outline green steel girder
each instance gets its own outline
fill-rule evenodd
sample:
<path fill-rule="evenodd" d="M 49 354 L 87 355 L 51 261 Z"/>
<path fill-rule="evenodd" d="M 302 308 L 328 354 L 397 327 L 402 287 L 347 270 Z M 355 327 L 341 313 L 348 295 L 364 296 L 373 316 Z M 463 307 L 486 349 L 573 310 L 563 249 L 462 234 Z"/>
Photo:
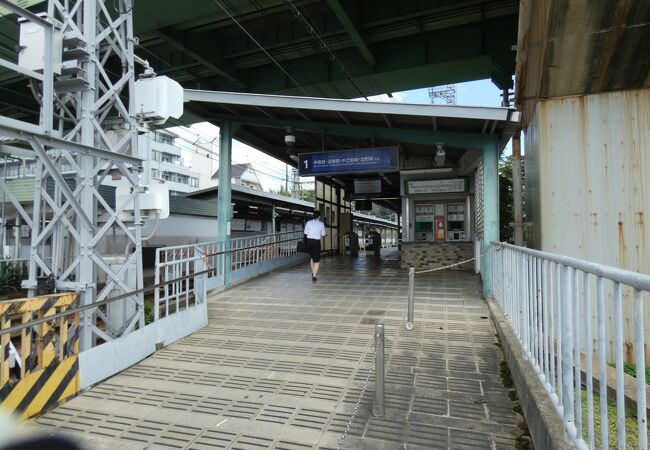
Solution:
<path fill-rule="evenodd" d="M 357 28 L 353 23 L 341 4 L 338 0 L 326 0 L 329 6 L 359 51 L 370 66 L 377 66 L 377 62 Z"/>
<path fill-rule="evenodd" d="M 365 94 L 399 91 L 449 82 L 459 82 L 491 77 L 499 81 L 510 78 L 514 72 L 514 53 L 511 49 L 517 39 L 517 0 L 475 0 L 430 2 L 354 1 L 345 3 L 348 23 L 332 7 L 336 0 L 302 1 L 308 8 L 323 39 L 335 53 Z M 302 87 L 295 86 L 247 36 L 215 7 L 211 16 L 204 5 L 196 10 L 205 16 L 190 22 L 181 20 L 187 12 L 182 11 L 173 27 L 182 42 L 203 60 L 207 61 L 206 70 L 192 70 L 176 77 L 182 82 L 225 90 L 237 89 L 252 92 L 290 93 L 351 98 L 362 96 L 327 57 L 317 43 L 292 16 L 283 0 L 259 2 L 261 10 L 250 9 L 250 2 L 231 1 L 242 15 L 236 16 L 246 28 Z M 142 30 L 142 46 L 150 49 L 172 65 L 187 64 L 188 53 L 180 49 L 166 48 L 160 37 L 145 26 Z M 221 77 L 215 66 L 235 78 L 247 88 L 233 86 L 232 79 Z M 437 71 L 441 68 L 449 71 L 441 74 Z M 161 69 L 168 70 L 163 62 Z"/>
<path fill-rule="evenodd" d="M 517 41 L 518 0 L 345 0 L 292 0 L 295 5 L 308 14 L 319 34 L 340 62 L 333 63 L 317 42 L 293 16 L 284 0 L 230 0 L 224 4 L 248 32 L 252 34 L 300 86 L 296 86 L 269 58 L 224 12 L 215 2 L 208 0 L 135 1 L 134 24 L 140 43 L 135 52 L 150 62 L 158 73 L 164 73 L 190 88 L 351 98 L 473 80 L 491 78 L 502 89 L 508 88 L 514 71 L 514 53 L 511 46 Z M 0 70 L 0 101 L 31 110 L 36 106 L 23 78 Z M 0 31 L 17 39 L 16 25 L 7 20 L 0 23 Z M 350 81 L 340 68 L 341 63 L 355 82 Z M 14 92 L 25 95 L 24 100 L 13 98 Z"/>
<path fill-rule="evenodd" d="M 217 52 L 208 50 L 201 42 L 196 43 L 192 42 L 188 39 L 187 33 L 177 33 L 170 29 L 167 29 L 156 32 L 160 37 L 173 48 L 183 53 L 208 68 L 213 70 L 215 74 L 225 79 L 233 84 L 238 89 L 248 90 L 247 86 L 239 78 L 241 75 L 232 70 L 228 65 L 227 61 Z"/>

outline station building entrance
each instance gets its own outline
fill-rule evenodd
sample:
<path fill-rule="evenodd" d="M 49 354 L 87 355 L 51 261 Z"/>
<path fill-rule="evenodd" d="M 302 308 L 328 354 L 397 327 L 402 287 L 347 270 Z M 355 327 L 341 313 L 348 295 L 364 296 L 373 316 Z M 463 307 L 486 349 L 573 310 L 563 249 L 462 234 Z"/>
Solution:
<path fill-rule="evenodd" d="M 490 276 L 489 262 L 483 256 L 490 242 L 498 240 L 498 162 L 501 152 L 518 126 L 519 113 L 509 108 L 390 103 L 209 91 L 185 90 L 186 110 L 196 114 L 196 120 L 209 120 L 222 128 L 219 175 L 229 178 L 231 139 L 237 139 L 297 168 L 301 176 L 314 176 L 316 183 L 315 207 L 320 210 L 328 232 L 323 245 L 323 250 L 336 254 L 344 253 L 346 233 L 357 231 L 351 212 L 369 210 L 373 202 L 392 211 L 399 228 L 397 239 L 400 245 L 402 267 L 425 269 L 453 264 L 476 257 L 479 262 L 460 265 L 461 269 L 479 269 L 484 277 Z M 220 235 L 227 237 L 230 199 L 225 188 L 219 198 Z"/>

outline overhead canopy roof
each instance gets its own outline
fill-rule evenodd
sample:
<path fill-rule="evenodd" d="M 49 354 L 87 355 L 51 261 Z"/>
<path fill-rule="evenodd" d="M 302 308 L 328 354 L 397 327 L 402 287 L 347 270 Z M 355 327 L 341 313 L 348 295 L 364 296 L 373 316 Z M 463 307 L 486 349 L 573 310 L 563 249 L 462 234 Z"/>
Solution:
<path fill-rule="evenodd" d="M 405 156 L 430 155 L 432 144 L 441 142 L 449 148 L 463 150 L 479 147 L 484 138 L 496 138 L 502 148 L 510 138 L 519 121 L 519 113 L 509 108 L 493 107 L 480 107 L 393 103 L 350 100 L 193 90 L 185 90 L 186 106 L 199 117 L 210 121 L 218 125 L 227 120 L 243 124 L 235 134 L 235 138 L 289 164 L 295 164 L 290 158 L 285 141 L 288 127 L 296 137 L 295 152 L 316 152 L 321 151 L 398 145 Z"/>
<path fill-rule="evenodd" d="M 495 142 L 502 149 L 518 125 L 519 113 L 509 108 L 453 106 L 375 102 L 366 101 L 192 90 L 185 90 L 186 107 L 199 117 L 220 126 L 226 120 L 239 124 L 233 137 L 295 167 L 296 154 L 326 151 L 395 146 L 399 148 L 403 168 L 407 168 L 406 161 L 418 161 L 421 167 L 434 168 L 434 144 L 445 144 L 445 166 L 459 175 L 471 175 L 473 163 L 481 157 L 480 151 L 487 142 Z M 372 198 L 381 200 L 381 204 L 396 211 L 400 210 L 399 193 L 399 172 L 375 174 L 382 177 L 382 194 Z M 351 192 L 356 175 L 342 174 L 327 178 Z M 286 147 L 285 137 L 289 132 L 296 137 L 295 147 Z"/>

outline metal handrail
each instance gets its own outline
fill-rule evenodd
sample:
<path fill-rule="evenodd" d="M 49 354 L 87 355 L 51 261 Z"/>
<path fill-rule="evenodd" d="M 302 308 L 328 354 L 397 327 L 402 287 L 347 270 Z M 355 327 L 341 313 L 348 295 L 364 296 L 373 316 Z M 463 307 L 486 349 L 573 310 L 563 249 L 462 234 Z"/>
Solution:
<path fill-rule="evenodd" d="M 634 344 L 634 361 L 636 365 L 636 396 L 632 398 L 636 403 L 638 449 L 648 450 L 646 401 L 648 389 L 645 378 L 646 362 L 645 356 L 646 332 L 644 325 L 644 294 L 650 293 L 650 276 L 569 257 L 516 246 L 510 244 L 493 242 L 489 256 L 492 267 L 491 288 L 494 300 L 498 303 L 518 340 L 564 424 L 567 435 L 579 449 L 592 448 L 599 440 L 604 449 L 609 441 L 608 386 L 609 373 L 608 362 L 615 362 L 615 391 L 617 434 L 617 449 L 627 449 L 624 359 L 624 334 L 623 305 L 629 305 L 634 329 L 628 329 L 628 340 Z M 600 412 L 600 434 L 595 433 L 594 406 L 594 377 L 597 373 L 599 380 Z M 631 303 L 624 301 L 629 290 Z M 612 344 L 609 360 L 607 350 Z M 581 398 L 585 388 L 586 401 Z"/>
<path fill-rule="evenodd" d="M 90 304 L 69 309 L 65 311 L 28 322 L 10 327 L 6 329 L 0 329 L 0 335 L 11 333 L 46 322 L 90 309 L 96 308 L 116 301 L 121 300 L 154 290 L 163 286 L 199 276 L 210 272 L 214 269 L 207 269 L 205 270 L 159 283 L 143 288 L 125 293 Z"/>
<path fill-rule="evenodd" d="M 614 267 L 598 264 L 568 256 L 550 253 L 523 247 L 519 247 L 511 244 L 499 242 L 492 242 L 491 244 L 498 247 L 511 249 L 528 255 L 566 266 L 620 283 L 625 284 L 636 289 L 650 291 L 650 275 L 630 271 Z"/>

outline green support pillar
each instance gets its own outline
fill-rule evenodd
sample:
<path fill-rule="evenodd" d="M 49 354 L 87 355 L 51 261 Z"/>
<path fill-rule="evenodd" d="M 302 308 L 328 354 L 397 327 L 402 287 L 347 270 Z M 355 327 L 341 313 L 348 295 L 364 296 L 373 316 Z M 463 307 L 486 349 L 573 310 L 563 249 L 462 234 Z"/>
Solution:
<path fill-rule="evenodd" d="M 482 272 L 484 295 L 486 299 L 491 297 L 492 290 L 491 281 L 491 269 L 490 259 L 487 257 L 491 241 L 499 241 L 499 205 L 498 154 L 497 140 L 490 140 L 483 145 L 483 209 L 484 213 L 483 230 L 483 245 Z"/>
<path fill-rule="evenodd" d="M 228 121 L 224 121 L 220 128 L 219 157 L 218 192 L 217 219 L 217 241 L 224 241 L 224 283 L 226 288 L 230 288 L 231 278 L 231 220 L 233 215 L 231 201 L 231 171 L 232 149 L 232 138 L 238 127 L 238 125 Z"/>

